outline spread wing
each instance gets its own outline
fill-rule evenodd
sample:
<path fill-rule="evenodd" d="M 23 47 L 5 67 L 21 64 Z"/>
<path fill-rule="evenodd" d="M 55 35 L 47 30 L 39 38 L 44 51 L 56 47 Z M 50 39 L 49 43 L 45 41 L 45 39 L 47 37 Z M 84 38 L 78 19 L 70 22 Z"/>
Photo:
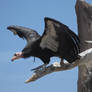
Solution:
<path fill-rule="evenodd" d="M 77 55 L 79 51 L 79 40 L 77 35 L 73 32 L 65 25 L 53 19 L 49 18 L 45 18 L 45 30 L 41 38 L 40 48 L 41 47 L 43 49 L 47 48 L 48 49 L 49 49 L 54 52 L 60 52 L 66 59 L 66 55 L 64 54 L 69 53 L 66 51 L 70 51 L 68 52 L 72 55 L 71 56 L 74 54 L 75 56 L 75 54 Z M 60 49 L 61 51 L 61 52 L 59 51 Z"/>
<path fill-rule="evenodd" d="M 8 26 L 7 29 L 8 29 L 14 33 L 14 34 L 19 36 L 20 38 L 24 38 L 28 41 L 26 42 L 31 42 L 37 40 L 40 36 L 35 30 L 27 28 L 20 26 Z"/>
<path fill-rule="evenodd" d="M 56 24 L 55 21 L 49 18 L 45 18 L 45 30 L 42 36 L 40 45 L 43 49 L 46 48 L 47 48 L 55 52 L 57 52 L 59 46 L 59 42 L 57 41 L 58 37 L 57 30 L 56 32 L 55 24 L 58 26 L 60 25 Z"/>

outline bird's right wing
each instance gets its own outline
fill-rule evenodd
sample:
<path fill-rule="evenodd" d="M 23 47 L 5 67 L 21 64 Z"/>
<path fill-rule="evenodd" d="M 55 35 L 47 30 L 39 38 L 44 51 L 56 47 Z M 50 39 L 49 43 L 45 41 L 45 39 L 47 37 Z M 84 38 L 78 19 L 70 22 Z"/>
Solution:
<path fill-rule="evenodd" d="M 65 52 L 67 49 L 73 51 L 75 52 L 73 53 L 78 53 L 79 49 L 79 40 L 77 35 L 68 28 L 68 26 L 67 26 L 62 23 L 60 23 L 60 22 L 50 18 L 45 18 L 45 30 L 41 38 L 40 46 L 43 50 L 44 49 L 46 48 L 49 49 L 54 52 L 57 52 L 61 50 L 59 49 L 62 49 L 62 53 L 66 53 Z"/>

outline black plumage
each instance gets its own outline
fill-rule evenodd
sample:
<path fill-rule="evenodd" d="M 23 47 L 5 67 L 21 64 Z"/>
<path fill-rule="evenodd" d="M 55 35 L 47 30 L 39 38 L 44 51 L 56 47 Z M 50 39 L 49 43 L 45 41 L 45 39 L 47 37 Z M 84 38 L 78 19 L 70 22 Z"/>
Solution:
<path fill-rule="evenodd" d="M 79 39 L 77 35 L 73 32 L 65 25 L 62 23 L 60 23 L 60 22 L 50 18 L 45 17 L 47 18 L 43 19 L 45 20 L 45 27 L 43 35 L 41 36 L 35 31 L 31 29 L 19 26 L 8 26 L 7 28 L 13 32 L 13 33 L 18 35 L 19 37 L 24 38 L 27 40 L 27 44 L 25 48 L 22 51 L 21 57 L 26 58 L 32 56 L 40 58 L 44 63 L 44 64 L 48 64 L 50 62 L 50 58 L 54 56 L 59 57 L 66 60 L 70 63 L 74 62 L 77 58 L 78 60 L 78 53 L 80 52 L 79 43 Z M 16 56 L 13 60 L 17 59 L 17 57 L 18 55 L 18 58 L 21 56 L 16 54 L 15 56 Z"/>

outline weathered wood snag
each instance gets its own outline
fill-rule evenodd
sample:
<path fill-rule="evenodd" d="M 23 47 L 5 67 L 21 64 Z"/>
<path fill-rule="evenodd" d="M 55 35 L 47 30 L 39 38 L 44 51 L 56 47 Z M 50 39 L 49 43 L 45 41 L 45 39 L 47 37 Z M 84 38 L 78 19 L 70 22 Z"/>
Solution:
<path fill-rule="evenodd" d="M 92 48 L 92 42 L 91 44 L 92 38 L 92 5 L 88 4 L 85 0 L 77 0 L 76 5 L 76 12 L 77 18 L 78 30 L 80 41 L 80 46 L 81 52 L 90 48 Z M 89 61 L 91 62 L 85 61 L 87 62 L 79 66 L 79 71 L 78 78 L 79 76 L 78 83 L 78 92 L 92 92 L 92 60 Z M 89 41 L 89 43 L 85 42 L 88 41 Z"/>

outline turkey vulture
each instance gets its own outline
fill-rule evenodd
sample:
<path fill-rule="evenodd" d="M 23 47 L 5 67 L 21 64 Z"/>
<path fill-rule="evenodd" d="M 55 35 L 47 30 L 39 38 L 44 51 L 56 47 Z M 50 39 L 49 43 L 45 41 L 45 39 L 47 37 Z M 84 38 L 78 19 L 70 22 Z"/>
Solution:
<path fill-rule="evenodd" d="M 44 65 L 48 64 L 50 62 L 50 58 L 54 56 L 59 57 L 66 60 L 70 63 L 74 62 L 75 60 L 79 58 L 78 55 L 79 51 L 80 53 L 79 43 L 79 39 L 77 35 L 73 32 L 65 25 L 56 20 L 51 18 L 45 17 L 44 22 L 45 20 L 45 27 L 44 32 L 42 36 L 39 35 L 35 30 L 19 26 L 8 26 L 7 29 L 8 29 L 13 32 L 13 33 L 18 35 L 21 38 L 25 38 L 27 40 L 27 44 L 24 49 L 20 52 L 15 53 L 12 59 L 12 61 L 13 61 L 20 58 L 27 58 L 31 56 L 37 57 L 41 59 L 43 61 Z"/>

